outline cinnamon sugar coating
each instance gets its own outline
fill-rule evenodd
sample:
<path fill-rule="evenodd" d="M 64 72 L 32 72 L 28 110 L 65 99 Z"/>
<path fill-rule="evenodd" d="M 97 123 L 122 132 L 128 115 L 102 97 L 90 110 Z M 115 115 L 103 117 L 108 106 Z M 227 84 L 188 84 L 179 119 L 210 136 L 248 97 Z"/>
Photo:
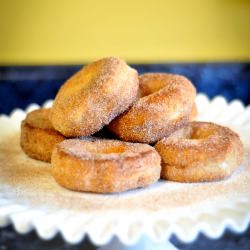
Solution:
<path fill-rule="evenodd" d="M 21 126 L 21 132 L 20 143 L 23 150 L 29 157 L 39 160 L 50 162 L 53 148 L 57 143 L 62 141 L 66 138 L 54 129 L 49 119 L 50 109 L 40 108 L 42 109 L 35 110 L 27 114 L 26 118 L 22 121 Z"/>
<path fill-rule="evenodd" d="M 162 138 L 171 134 L 172 132 L 181 127 L 189 121 L 192 108 L 195 100 L 196 90 L 190 81 L 185 77 L 178 75 L 158 73 L 150 73 L 139 76 L 140 84 L 140 97 L 129 110 L 125 112 L 112 121 L 108 126 L 111 131 L 122 140 L 128 141 L 148 143 L 153 143 Z"/>
<path fill-rule="evenodd" d="M 163 179 L 184 182 L 195 182 L 219 180 L 230 176 L 233 172 L 243 161 L 243 146 L 238 135 L 230 129 L 213 123 L 205 122 L 191 122 L 184 127 L 158 142 L 155 146 L 155 148 L 162 157 L 162 165 L 161 178 Z"/>
<path fill-rule="evenodd" d="M 160 157 L 153 147 L 145 144 L 130 143 L 113 140 L 102 140 L 88 141 L 76 139 L 69 139 L 57 144 L 52 155 L 52 175 L 59 184 L 65 188 L 77 191 L 82 191 L 102 193 L 109 193 L 125 191 L 131 189 L 147 186 L 157 181 L 160 177 L 161 168 L 160 161 Z"/>
<path fill-rule="evenodd" d="M 139 83 L 137 71 L 128 66 L 123 60 L 113 57 L 108 57 L 92 63 L 84 67 L 69 79 L 66 82 L 60 89 L 55 99 L 51 113 L 51 120 L 54 128 L 67 137 L 87 136 L 99 131 L 103 126 L 108 124 L 113 119 L 130 107 L 135 100 L 138 90 Z"/>

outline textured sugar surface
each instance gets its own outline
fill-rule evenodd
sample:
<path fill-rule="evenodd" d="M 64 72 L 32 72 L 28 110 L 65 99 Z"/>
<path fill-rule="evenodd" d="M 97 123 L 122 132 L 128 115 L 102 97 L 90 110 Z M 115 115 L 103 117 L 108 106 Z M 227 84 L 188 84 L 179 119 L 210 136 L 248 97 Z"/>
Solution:
<path fill-rule="evenodd" d="M 62 87 L 58 93 L 55 100 L 52 111 L 52 116 L 56 122 L 52 120 L 54 125 L 59 131 L 64 130 L 75 130 L 77 135 L 89 135 L 97 131 L 107 124 L 118 115 L 125 111 L 135 100 L 138 87 L 138 80 L 136 71 L 128 66 L 127 66 L 125 62 L 116 58 L 107 58 L 93 63 L 85 67 L 75 75 L 70 78 Z"/>
<path fill-rule="evenodd" d="M 25 121 L 30 125 L 37 128 L 46 129 L 54 130 L 54 129 L 49 119 L 50 108 L 47 109 L 43 108 L 42 109 L 38 109 L 31 112 L 27 114 Z"/>
<path fill-rule="evenodd" d="M 195 147 L 203 151 L 203 152 L 208 151 L 213 151 L 224 150 L 230 144 L 235 140 L 239 141 L 239 137 L 238 134 L 228 128 L 212 123 L 196 122 L 192 122 L 180 129 L 171 134 L 170 136 L 161 140 L 161 144 L 175 147 L 179 149 L 187 149 L 191 147 Z"/>
<path fill-rule="evenodd" d="M 195 89 L 187 79 L 182 77 L 166 74 L 145 74 L 140 77 L 140 85 L 141 97 L 134 104 L 131 109 L 112 121 L 111 126 L 111 130 L 122 138 L 131 141 L 139 141 L 151 143 L 156 141 L 160 138 L 166 136 L 187 121 L 191 111 L 195 97 Z"/>
<path fill-rule="evenodd" d="M 138 157 L 142 154 L 151 151 L 155 151 L 153 147 L 145 144 L 133 143 L 123 142 L 116 140 L 105 140 L 105 139 L 93 141 L 86 140 L 82 139 L 83 140 L 75 139 L 67 140 L 61 143 L 58 147 L 70 156 L 70 155 L 86 159 L 98 159 L 103 160 L 108 159 L 110 160 L 115 159 L 119 160 L 120 158 L 123 159 L 127 157 Z"/>
<path fill-rule="evenodd" d="M 113 211 L 125 212 L 134 211 L 149 213 L 162 211 L 166 212 L 170 215 L 177 212 L 183 213 L 187 211 L 203 211 L 214 205 L 221 203 L 230 203 L 235 199 L 239 199 L 239 197 L 249 197 L 250 184 L 249 147 L 245 151 L 245 159 L 243 165 L 228 179 L 221 181 L 209 183 L 204 183 L 190 184 L 159 181 L 155 184 L 147 188 L 135 190 L 119 194 L 107 195 L 73 192 L 60 187 L 54 180 L 50 174 L 50 164 L 30 159 L 23 153 L 19 145 L 19 133 L 1 136 L 0 141 L 0 192 L 1 196 L 30 206 L 49 207 L 54 208 L 67 209 L 91 213 L 99 213 Z"/>

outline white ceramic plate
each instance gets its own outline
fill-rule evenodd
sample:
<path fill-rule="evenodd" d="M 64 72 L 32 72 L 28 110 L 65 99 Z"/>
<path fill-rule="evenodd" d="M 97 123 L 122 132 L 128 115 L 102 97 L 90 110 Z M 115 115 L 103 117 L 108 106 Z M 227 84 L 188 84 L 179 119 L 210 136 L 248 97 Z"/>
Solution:
<path fill-rule="evenodd" d="M 67 242 L 76 243 L 82 240 L 87 233 L 95 245 L 105 244 L 115 235 L 124 243 L 128 245 L 136 242 L 143 234 L 158 242 L 165 242 L 173 233 L 183 241 L 189 242 L 195 239 L 198 233 L 202 232 L 212 238 L 220 237 L 227 227 L 239 233 L 246 229 L 250 220 L 250 169 L 249 165 L 250 143 L 250 107 L 244 107 L 240 101 L 227 102 L 223 97 L 217 97 L 210 101 L 205 95 L 199 94 L 196 99 L 199 115 L 198 120 L 211 121 L 228 126 L 237 131 L 240 135 L 245 147 L 245 160 L 241 167 L 229 178 L 219 182 L 190 184 L 161 181 L 147 188 L 127 192 L 119 194 L 107 195 L 74 192 L 64 189 L 56 184 L 50 174 L 50 164 L 30 159 L 21 151 L 19 144 L 19 132 L 20 122 L 25 116 L 26 112 L 30 111 L 40 106 L 33 104 L 24 111 L 17 109 L 12 112 L 10 116 L 0 116 L 0 226 L 5 226 L 12 223 L 18 233 L 25 233 L 34 228 L 42 239 L 52 239 L 59 231 Z M 50 106 L 53 101 L 47 101 L 44 106 Z"/>

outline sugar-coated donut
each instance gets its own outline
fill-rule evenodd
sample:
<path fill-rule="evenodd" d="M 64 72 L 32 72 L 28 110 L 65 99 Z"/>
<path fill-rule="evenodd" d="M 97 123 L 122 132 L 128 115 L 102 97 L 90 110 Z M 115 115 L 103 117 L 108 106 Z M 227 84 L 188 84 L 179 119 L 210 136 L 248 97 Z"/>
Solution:
<path fill-rule="evenodd" d="M 153 143 L 162 138 L 172 133 L 173 131 L 182 126 L 189 120 L 191 111 L 194 103 L 196 92 L 195 88 L 189 80 L 183 76 L 170 74 L 158 73 L 152 73 L 148 74 L 140 75 L 140 97 L 130 109 L 112 121 L 108 127 L 118 137 L 126 141 L 149 143 Z"/>
<path fill-rule="evenodd" d="M 51 114 L 51 120 L 54 128 L 67 137 L 73 137 L 90 135 L 100 130 L 103 126 L 108 124 L 110 121 L 123 112 L 135 101 L 137 95 L 139 83 L 138 75 L 137 71 L 128 66 L 123 60 L 113 57 L 108 57 L 92 63 L 83 68 L 69 79 L 60 89 L 53 104 Z"/>
<path fill-rule="evenodd" d="M 219 180 L 230 176 L 233 172 L 241 163 L 243 159 L 243 146 L 238 135 L 230 129 L 213 123 L 203 122 L 192 122 L 175 132 L 168 137 L 161 140 L 154 146 L 162 158 L 162 167 L 161 178 L 168 180 L 183 182 L 195 182 Z"/>
<path fill-rule="evenodd" d="M 65 139 L 65 137 L 53 128 L 49 118 L 50 109 L 40 108 L 42 109 L 35 110 L 27 114 L 26 118 L 22 121 L 21 126 L 21 130 L 20 143 L 21 147 L 26 154 L 30 157 L 39 160 L 50 162 L 51 158 L 52 151 L 54 146 Z"/>
<path fill-rule="evenodd" d="M 161 166 L 161 160 L 159 155 L 153 147 L 145 144 L 129 143 L 116 140 L 100 140 L 88 141 L 77 139 L 70 139 L 58 144 L 57 144 L 52 154 L 52 174 L 56 181 L 62 186 L 70 190 L 91 192 L 104 193 L 108 193 L 119 192 L 131 189 L 147 186 L 155 182 L 160 178 Z"/>

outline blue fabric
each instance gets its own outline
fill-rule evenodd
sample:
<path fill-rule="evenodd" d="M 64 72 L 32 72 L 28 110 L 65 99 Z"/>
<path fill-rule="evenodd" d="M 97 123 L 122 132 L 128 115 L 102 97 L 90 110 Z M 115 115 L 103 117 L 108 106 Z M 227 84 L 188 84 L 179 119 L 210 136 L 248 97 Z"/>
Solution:
<path fill-rule="evenodd" d="M 59 88 L 64 81 L 82 67 L 75 64 L 75 66 L 38 66 L 16 67 L 0 67 L 0 113 L 9 114 L 13 109 L 18 107 L 24 109 L 31 103 L 35 103 L 42 104 L 45 100 L 54 98 Z M 245 105 L 250 104 L 250 63 L 210 63 L 208 64 L 159 64 L 137 65 L 131 65 L 134 67 L 141 73 L 150 72 L 166 72 L 180 74 L 184 75 L 190 79 L 197 88 L 198 92 L 205 92 L 209 97 L 213 97 L 217 95 L 223 95 L 227 100 L 238 99 L 242 100 Z"/>

